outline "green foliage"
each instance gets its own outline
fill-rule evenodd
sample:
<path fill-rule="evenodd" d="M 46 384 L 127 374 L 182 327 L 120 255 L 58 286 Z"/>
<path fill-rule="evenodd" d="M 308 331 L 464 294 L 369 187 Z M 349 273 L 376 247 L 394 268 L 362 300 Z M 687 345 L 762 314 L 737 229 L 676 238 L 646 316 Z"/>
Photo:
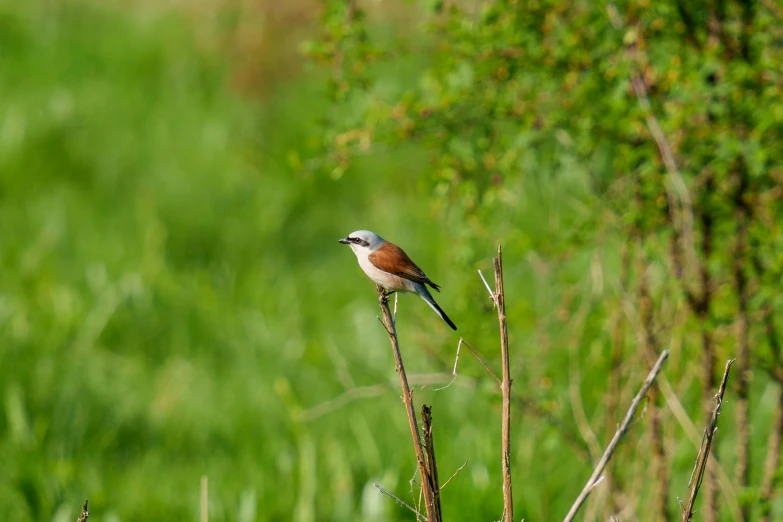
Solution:
<path fill-rule="evenodd" d="M 781 26 L 774 6 L 753 2 L 573 2 L 500 0 L 492 2 L 432 2 L 421 20 L 427 39 L 411 40 L 407 35 L 392 44 L 354 39 L 340 47 L 339 38 L 353 22 L 349 19 L 324 24 L 326 42 L 338 42 L 329 65 L 346 74 L 344 95 L 323 128 L 327 157 L 343 171 L 357 155 L 412 144 L 430 152 L 430 169 L 424 185 L 431 190 L 434 214 L 453 231 L 461 265 L 471 269 L 483 255 L 472 246 L 498 240 L 546 271 L 547 302 L 523 319 L 526 328 L 546 331 L 552 324 L 549 314 L 561 303 L 563 316 L 577 317 L 587 298 L 589 312 L 578 341 L 581 351 L 593 344 L 597 359 L 580 359 L 597 373 L 608 372 L 610 344 L 607 331 L 627 299 L 639 306 L 644 284 L 653 301 L 648 329 L 660 349 L 681 344 L 683 367 L 669 369 L 671 380 L 689 382 L 699 370 L 705 348 L 716 359 L 736 356 L 741 316 L 765 318 L 750 326 L 749 345 L 754 371 L 749 411 L 755 411 L 758 394 L 778 387 L 766 371 L 781 365 L 777 323 L 783 304 L 776 296 L 783 273 L 783 207 L 779 203 L 783 178 L 783 101 L 779 66 L 783 58 Z M 420 75 L 390 96 L 383 67 L 367 58 L 371 55 L 396 61 L 425 56 Z M 673 497 L 682 495 L 689 463 L 679 460 L 685 446 L 668 447 L 673 479 L 667 511 L 677 513 Z M 626 243 L 639 261 L 626 280 L 618 278 L 619 243 Z M 751 445 L 751 478 L 760 483 L 764 437 Z M 722 427 L 726 434 L 720 450 L 727 470 L 734 464 L 732 428 Z M 590 265 L 593 295 L 574 302 L 575 295 Z M 694 419 L 702 419 L 700 402 L 685 387 L 683 400 Z M 371 65 L 378 71 L 374 81 L 350 77 L 351 71 L 366 71 Z M 753 433 L 766 433 L 767 416 L 752 416 Z M 733 504 L 753 504 L 750 485 Z M 542 515 L 523 499 L 522 512 L 536 519 Z M 582 391 L 597 400 L 602 392 L 585 384 Z M 546 361 L 550 371 L 563 371 L 562 361 Z M 650 488 L 630 493 L 650 502 Z M 521 222 L 527 218 L 543 224 L 534 231 Z M 524 349 L 518 360 L 527 362 L 537 352 Z M 628 332 L 626 347 L 635 344 L 639 332 Z M 328 12 L 347 2 L 326 1 Z M 714 342 L 702 347 L 702 328 Z M 635 360 L 628 348 L 623 360 Z M 620 470 L 619 482 L 631 479 Z M 665 164 L 670 152 L 675 163 Z"/>

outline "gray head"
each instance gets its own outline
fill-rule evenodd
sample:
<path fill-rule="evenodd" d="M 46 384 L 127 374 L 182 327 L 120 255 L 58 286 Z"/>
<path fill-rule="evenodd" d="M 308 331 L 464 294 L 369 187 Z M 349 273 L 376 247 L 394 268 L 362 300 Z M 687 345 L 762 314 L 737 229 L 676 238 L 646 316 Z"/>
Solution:
<path fill-rule="evenodd" d="M 364 230 L 360 230 L 351 233 L 346 237 L 339 240 L 340 243 L 350 245 L 354 252 L 365 249 L 371 252 L 378 248 L 378 247 L 386 241 L 375 233 L 371 231 Z"/>

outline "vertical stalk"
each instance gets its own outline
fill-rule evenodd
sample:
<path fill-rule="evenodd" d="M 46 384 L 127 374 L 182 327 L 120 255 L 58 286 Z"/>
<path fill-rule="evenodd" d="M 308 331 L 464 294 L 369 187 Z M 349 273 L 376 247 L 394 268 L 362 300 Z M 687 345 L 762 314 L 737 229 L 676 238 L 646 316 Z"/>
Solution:
<path fill-rule="evenodd" d="M 497 256 L 494 260 L 495 284 L 494 300 L 497 307 L 499 323 L 502 364 L 502 378 L 501 382 L 502 400 L 502 463 L 504 510 L 504 520 L 510 522 L 514 521 L 513 508 L 512 483 L 510 469 L 510 422 L 511 402 L 510 397 L 512 381 L 510 377 L 510 366 L 508 348 L 508 337 L 505 308 L 502 263 L 502 251 L 499 245 Z"/>
<path fill-rule="evenodd" d="M 392 317 L 388 304 L 387 295 L 382 287 L 377 286 L 379 294 L 379 304 L 383 317 L 383 322 L 388 334 L 395 359 L 397 371 L 399 375 L 403 397 L 407 415 L 421 480 L 421 485 L 423 493 L 428 522 L 440 522 L 441 518 L 434 499 L 433 480 L 429 473 L 422 447 L 412 396 L 399 347 L 395 322 Z"/>

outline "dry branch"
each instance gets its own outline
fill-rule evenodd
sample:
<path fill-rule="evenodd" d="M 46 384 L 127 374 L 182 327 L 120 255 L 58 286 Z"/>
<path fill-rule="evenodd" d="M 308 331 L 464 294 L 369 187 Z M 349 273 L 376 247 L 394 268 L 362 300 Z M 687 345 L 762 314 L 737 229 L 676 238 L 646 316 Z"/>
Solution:
<path fill-rule="evenodd" d="M 498 245 L 498 255 L 494 258 L 495 288 L 493 300 L 497 308 L 499 321 L 502 367 L 502 379 L 501 383 L 502 399 L 502 465 L 504 508 L 504 520 L 513 522 L 514 518 L 513 511 L 513 503 L 510 455 L 510 426 L 511 404 L 511 389 L 512 381 L 510 377 L 510 366 L 508 348 L 508 335 L 506 318 L 502 263 L 502 249 Z"/>
<path fill-rule="evenodd" d="M 435 502 L 435 493 L 432 489 L 432 480 L 429 474 L 421 442 L 411 391 L 409 386 L 400 351 L 396 331 L 396 325 L 388 305 L 388 297 L 383 288 L 378 284 L 377 288 L 379 295 L 379 304 L 383 317 L 383 323 L 388 333 L 398 372 L 410 429 L 420 475 L 428 522 L 439 522 L 441 518 Z"/>
<path fill-rule="evenodd" d="M 484 360 L 464 339 L 460 339 L 461 343 L 465 345 L 495 380 L 498 384 L 502 386 L 502 382 L 491 369 Z"/>
<path fill-rule="evenodd" d="M 650 388 L 661 369 L 664 362 L 669 355 L 669 351 L 665 350 L 661 354 L 645 380 L 640 390 L 633 400 L 630 407 L 623 420 L 603 454 L 591 476 L 582 490 L 564 519 L 564 522 L 571 522 L 575 517 L 577 513 L 592 490 L 601 480 L 603 471 L 611 459 L 616 449 L 632 421 L 636 411 Z"/>
<path fill-rule="evenodd" d="M 78 519 L 77 518 L 77 522 L 87 522 L 89 516 L 88 509 L 88 500 L 85 500 L 84 504 L 83 505 L 81 513 Z"/>
<path fill-rule="evenodd" d="M 431 482 L 429 486 L 434 494 L 435 511 L 438 516 L 438 522 L 442 522 L 442 518 L 440 498 L 440 487 L 436 462 L 433 436 L 432 429 L 432 421 L 431 408 L 423 404 L 421 411 L 422 421 L 423 425 L 422 428 L 423 446 L 427 465 L 428 476 Z"/>
<path fill-rule="evenodd" d="M 713 439 L 717 430 L 717 426 L 730 368 L 734 361 L 734 358 L 726 362 L 725 368 L 718 393 L 714 397 L 716 404 L 715 408 L 712 410 L 709 421 L 704 431 L 702 443 L 692 475 L 689 487 L 692 487 L 690 496 L 687 504 L 684 508 L 682 519 L 683 522 L 688 522 L 692 520 L 694 507 L 705 473 Z"/>
<path fill-rule="evenodd" d="M 690 418 L 678 398 L 674 390 L 664 375 L 656 381 L 662 393 L 668 408 L 694 448 L 700 447 L 701 441 L 697 427 Z M 719 485 L 730 513 L 734 520 L 739 520 L 741 517 L 741 509 L 737 497 L 736 491 L 733 486 L 731 479 L 719 462 L 713 459 L 707 465 L 714 470 L 717 476 Z"/>

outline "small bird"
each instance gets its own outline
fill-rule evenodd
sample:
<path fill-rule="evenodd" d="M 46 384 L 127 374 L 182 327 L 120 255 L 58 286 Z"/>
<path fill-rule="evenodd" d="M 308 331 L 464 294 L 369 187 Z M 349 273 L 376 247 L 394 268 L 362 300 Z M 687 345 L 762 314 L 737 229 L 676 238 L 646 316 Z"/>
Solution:
<path fill-rule="evenodd" d="M 360 266 L 371 280 L 385 289 L 388 295 L 398 292 L 406 292 L 415 293 L 430 305 L 435 311 L 453 330 L 457 330 L 456 326 L 434 300 L 426 286 L 428 285 L 439 292 L 441 287 L 431 281 L 400 247 L 385 240 L 374 232 L 363 230 L 352 232 L 349 236 L 339 239 L 340 243 L 350 245 L 356 256 Z"/>

